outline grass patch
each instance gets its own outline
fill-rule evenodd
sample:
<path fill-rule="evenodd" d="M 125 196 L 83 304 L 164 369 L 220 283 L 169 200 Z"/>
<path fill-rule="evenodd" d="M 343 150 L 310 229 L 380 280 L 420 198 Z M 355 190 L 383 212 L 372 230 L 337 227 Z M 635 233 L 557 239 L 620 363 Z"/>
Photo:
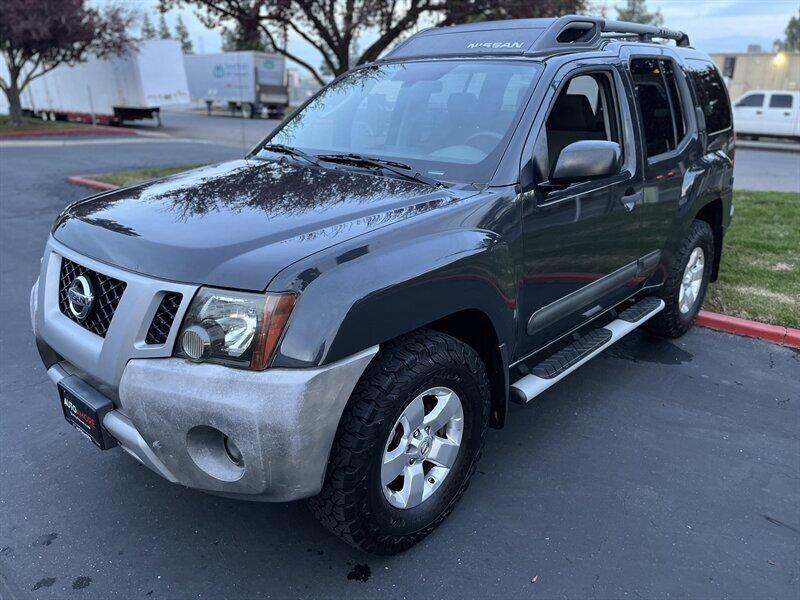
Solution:
<path fill-rule="evenodd" d="M 89 175 L 88 177 L 95 180 L 115 185 L 122 187 L 142 183 L 154 179 L 170 175 L 192 169 L 203 165 L 192 164 L 178 166 L 146 168 L 118 171 L 96 175 Z"/>
<path fill-rule="evenodd" d="M 730 315 L 783 326 L 800 327 L 800 193 L 737 191 L 734 197 L 736 212 L 731 226 L 726 233 L 718 282 L 710 286 L 704 308 Z"/>
<path fill-rule="evenodd" d="M 0 132 L 35 131 L 49 129 L 60 129 L 82 127 L 91 127 L 88 125 L 68 122 L 66 121 L 46 121 L 36 118 L 24 117 L 22 126 L 12 126 L 8 115 L 0 115 Z"/>

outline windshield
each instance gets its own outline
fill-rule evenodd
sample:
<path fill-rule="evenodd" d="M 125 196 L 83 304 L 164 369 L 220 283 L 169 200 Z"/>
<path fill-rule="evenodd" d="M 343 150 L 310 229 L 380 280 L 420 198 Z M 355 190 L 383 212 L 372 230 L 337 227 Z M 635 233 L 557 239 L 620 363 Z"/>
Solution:
<path fill-rule="evenodd" d="M 314 155 L 352 153 L 406 163 L 415 171 L 441 181 L 475 183 L 489 180 L 517 120 L 517 116 L 538 73 L 536 63 L 518 61 L 439 60 L 375 65 L 356 70 L 332 84 L 270 138 L 268 142 L 301 149 Z"/>

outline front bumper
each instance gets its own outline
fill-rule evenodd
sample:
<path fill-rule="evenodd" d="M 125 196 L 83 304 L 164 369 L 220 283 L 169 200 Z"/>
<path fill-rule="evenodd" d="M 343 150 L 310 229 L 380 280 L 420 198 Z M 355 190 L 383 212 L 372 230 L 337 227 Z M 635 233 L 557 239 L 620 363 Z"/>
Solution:
<path fill-rule="evenodd" d="M 125 451 L 169 481 L 209 492 L 259 501 L 288 501 L 313 496 L 321 490 L 329 454 L 341 415 L 352 391 L 367 365 L 378 350 L 377 346 L 330 365 L 312 369 L 276 369 L 259 372 L 239 370 L 211 364 L 193 364 L 178 358 L 131 360 L 125 368 L 119 390 L 119 408 L 108 413 L 102 422 Z M 49 368 L 48 373 L 54 382 L 70 374 L 69 364 L 59 363 Z M 237 465 L 229 457 L 224 444 L 225 435 L 236 444 L 243 457 Z"/>
<path fill-rule="evenodd" d="M 73 252 L 50 239 L 40 276 L 32 291 L 30 304 L 33 327 L 42 358 L 54 383 L 69 375 L 76 375 L 113 401 L 115 409 L 106 414 L 102 423 L 128 453 L 169 481 L 214 493 L 260 501 L 288 501 L 315 495 L 321 489 L 331 448 L 342 413 L 353 389 L 379 347 L 375 346 L 330 365 L 308 369 L 270 369 L 256 372 L 209 364 L 195 364 L 169 355 L 179 324 L 195 289 L 189 286 L 155 280 L 92 261 Z M 95 335 L 62 315 L 57 305 L 59 267 L 62 256 L 128 283 L 105 338 Z M 143 343 L 143 335 L 163 290 L 183 292 L 184 299 L 166 344 L 151 347 Z M 242 459 L 234 462 L 226 448 L 226 439 L 238 448 Z"/>

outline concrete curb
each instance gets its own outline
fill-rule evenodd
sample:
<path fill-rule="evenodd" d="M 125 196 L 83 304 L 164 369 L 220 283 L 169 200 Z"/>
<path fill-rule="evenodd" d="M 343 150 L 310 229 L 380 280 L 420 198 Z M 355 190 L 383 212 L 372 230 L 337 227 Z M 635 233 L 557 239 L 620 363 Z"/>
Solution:
<path fill-rule="evenodd" d="M 695 321 L 697 325 L 720 331 L 756 338 L 792 348 L 800 348 L 800 329 L 761 323 L 745 319 L 720 314 L 708 311 L 701 310 Z"/>
<path fill-rule="evenodd" d="M 108 183 L 96 180 L 87 176 L 75 175 L 67 177 L 67 181 L 72 184 L 87 187 L 93 189 L 104 191 L 117 189 L 120 187 L 113 184 Z"/>
<path fill-rule="evenodd" d="M 769 150 L 783 152 L 800 152 L 800 144 L 793 142 L 782 142 L 778 141 L 774 142 L 755 140 L 741 140 L 737 139 L 735 146 L 740 149 L 750 149 Z"/>
<path fill-rule="evenodd" d="M 127 128 L 100 126 L 92 127 L 88 126 L 85 128 L 78 127 L 72 128 L 63 128 L 10 131 L 0 132 L 0 139 L 7 138 L 29 137 L 66 136 L 85 136 L 98 135 L 105 136 L 109 135 L 128 136 L 138 135 L 138 131 Z"/>

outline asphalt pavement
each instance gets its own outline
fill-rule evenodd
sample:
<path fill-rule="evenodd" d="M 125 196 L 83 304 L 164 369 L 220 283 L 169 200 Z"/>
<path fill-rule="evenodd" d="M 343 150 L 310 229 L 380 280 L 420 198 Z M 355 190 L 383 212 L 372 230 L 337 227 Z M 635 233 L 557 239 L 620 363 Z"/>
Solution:
<path fill-rule="evenodd" d="M 421 544 L 397 558 L 371 557 L 347 547 L 320 527 L 301 502 L 272 505 L 223 499 L 169 484 L 117 449 L 101 453 L 63 421 L 54 388 L 38 359 L 29 326 L 28 295 L 50 225 L 62 206 L 88 193 L 63 181 L 67 175 L 152 165 L 210 162 L 241 156 L 241 148 L 199 142 L 102 143 L 0 148 L 0 345 L 0 595 L 24 598 L 203 598 L 372 597 L 400 598 L 485 597 L 597 597 L 798 598 L 800 584 L 800 353 L 776 345 L 696 328 L 681 340 L 664 341 L 636 332 L 525 407 L 513 406 L 505 430 L 490 432 L 485 453 L 470 489 L 449 519 Z"/>
<path fill-rule="evenodd" d="M 147 133 L 165 134 L 173 137 L 202 140 L 211 140 L 217 143 L 239 148 L 244 154 L 251 149 L 278 125 L 280 121 L 261 118 L 249 119 L 231 115 L 228 111 L 216 110 L 208 117 L 204 111 L 171 109 L 162 111 L 162 127 L 157 127 L 153 121 L 145 120 L 130 124 L 131 128 Z"/>

